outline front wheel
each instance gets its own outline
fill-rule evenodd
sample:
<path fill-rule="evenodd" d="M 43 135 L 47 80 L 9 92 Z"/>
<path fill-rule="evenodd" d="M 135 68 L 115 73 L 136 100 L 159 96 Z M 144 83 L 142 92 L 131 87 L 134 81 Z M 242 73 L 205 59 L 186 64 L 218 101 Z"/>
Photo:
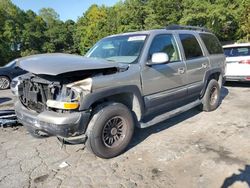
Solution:
<path fill-rule="evenodd" d="M 214 79 L 211 79 L 208 84 L 204 95 L 202 99 L 201 109 L 204 111 L 208 111 L 207 112 L 215 110 L 219 105 L 220 97 L 220 91 L 221 89 L 218 82 Z"/>
<path fill-rule="evenodd" d="M 120 154 L 125 150 L 129 143 L 132 137 L 134 130 L 134 122 L 133 117 L 131 112 L 125 105 L 118 103 L 107 103 L 109 104 L 104 104 L 98 107 L 94 110 L 94 114 L 90 122 L 88 127 L 87 134 L 88 138 L 86 144 L 87 148 L 99 157 L 104 158 L 111 158 L 116 156 Z"/>

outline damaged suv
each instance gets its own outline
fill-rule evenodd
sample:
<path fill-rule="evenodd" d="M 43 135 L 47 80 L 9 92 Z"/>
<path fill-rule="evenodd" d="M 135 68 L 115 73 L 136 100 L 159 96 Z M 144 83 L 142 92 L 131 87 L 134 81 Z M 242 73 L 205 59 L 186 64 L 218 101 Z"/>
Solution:
<path fill-rule="evenodd" d="M 225 66 L 225 57 L 221 46 L 217 38 L 210 32 L 201 28 L 177 26 L 173 26 L 165 29 L 135 32 L 109 36 L 99 41 L 84 57 L 75 55 L 61 54 L 47 54 L 31 56 L 19 59 L 18 63 L 21 68 L 29 72 L 19 77 L 15 84 L 17 89 L 16 93 L 18 100 L 15 105 L 16 114 L 20 123 L 27 127 L 30 133 L 37 136 L 46 135 L 55 135 L 63 142 L 76 143 L 86 143 L 87 148 L 99 157 L 106 158 L 114 157 L 122 153 L 128 145 L 132 137 L 135 127 L 143 128 L 148 127 L 197 106 L 206 111 L 212 111 L 218 107 Z"/>

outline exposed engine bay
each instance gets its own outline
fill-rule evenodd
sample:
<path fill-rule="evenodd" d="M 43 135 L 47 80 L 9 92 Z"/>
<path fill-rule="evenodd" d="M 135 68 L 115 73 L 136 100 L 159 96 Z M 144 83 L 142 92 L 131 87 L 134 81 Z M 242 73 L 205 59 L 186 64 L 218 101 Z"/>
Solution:
<path fill-rule="evenodd" d="M 21 102 L 25 107 L 38 113 L 42 112 L 45 110 L 50 110 L 58 112 L 70 112 L 78 109 L 81 95 L 86 94 L 91 92 L 92 77 L 104 75 L 113 74 L 119 70 L 116 68 L 104 68 L 106 69 L 89 70 L 85 70 L 79 71 L 69 72 L 55 76 L 47 75 L 37 75 L 30 73 L 23 75 L 19 77 L 18 86 L 18 96 Z M 64 104 L 59 102 L 68 102 L 71 106 L 69 111 Z M 72 108 L 74 103 L 76 108 Z"/>
<path fill-rule="evenodd" d="M 82 95 L 83 96 L 91 92 L 92 86 L 92 81 L 95 77 L 113 74 L 127 70 L 129 66 L 125 64 L 121 64 L 114 62 L 110 62 L 103 59 L 87 58 L 82 56 L 66 54 L 39 54 L 21 58 L 17 60 L 17 65 L 28 72 L 30 72 L 21 76 L 14 80 L 11 87 L 15 89 L 11 91 L 18 97 L 20 101 L 26 108 L 39 113 L 45 111 L 52 111 L 64 113 L 69 113 L 77 111 L 80 107 Z"/>

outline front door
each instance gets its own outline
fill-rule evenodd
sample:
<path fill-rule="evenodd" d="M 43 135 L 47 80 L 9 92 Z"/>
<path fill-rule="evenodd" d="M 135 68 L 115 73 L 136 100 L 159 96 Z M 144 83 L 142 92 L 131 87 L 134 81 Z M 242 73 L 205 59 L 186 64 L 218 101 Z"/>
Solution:
<path fill-rule="evenodd" d="M 150 61 L 153 53 L 162 52 L 167 53 L 169 57 L 169 62 L 164 64 L 154 65 L 144 65 L 142 72 L 142 88 L 144 96 L 145 104 L 147 109 L 155 109 L 155 110 L 163 108 L 167 110 L 173 107 L 177 100 L 183 98 L 187 95 L 187 89 L 185 85 L 186 81 L 186 68 L 185 63 L 181 60 L 180 53 L 175 38 L 172 34 L 159 34 L 161 35 L 156 35 L 152 41 L 148 54 L 148 61 Z"/>

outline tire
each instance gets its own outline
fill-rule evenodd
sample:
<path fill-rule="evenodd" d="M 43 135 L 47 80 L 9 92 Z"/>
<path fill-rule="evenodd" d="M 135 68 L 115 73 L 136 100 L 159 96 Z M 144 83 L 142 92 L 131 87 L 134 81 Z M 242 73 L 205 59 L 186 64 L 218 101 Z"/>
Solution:
<path fill-rule="evenodd" d="M 202 110 L 208 112 L 215 110 L 219 105 L 220 97 L 220 93 L 221 89 L 219 85 L 218 81 L 214 80 L 216 79 L 211 79 L 208 84 L 204 95 L 202 99 L 202 103 L 200 107 L 201 109 Z"/>
<path fill-rule="evenodd" d="M 134 121 L 133 116 L 131 112 L 125 105 L 118 103 L 107 103 L 101 105 L 94 110 L 92 118 L 88 126 L 87 132 L 87 136 L 86 147 L 96 155 L 101 158 L 112 158 L 120 154 L 125 150 L 132 138 L 134 130 Z"/>
<path fill-rule="evenodd" d="M 9 89 L 10 85 L 10 79 L 8 77 L 4 76 L 0 76 L 0 90 L 2 90 Z"/>

